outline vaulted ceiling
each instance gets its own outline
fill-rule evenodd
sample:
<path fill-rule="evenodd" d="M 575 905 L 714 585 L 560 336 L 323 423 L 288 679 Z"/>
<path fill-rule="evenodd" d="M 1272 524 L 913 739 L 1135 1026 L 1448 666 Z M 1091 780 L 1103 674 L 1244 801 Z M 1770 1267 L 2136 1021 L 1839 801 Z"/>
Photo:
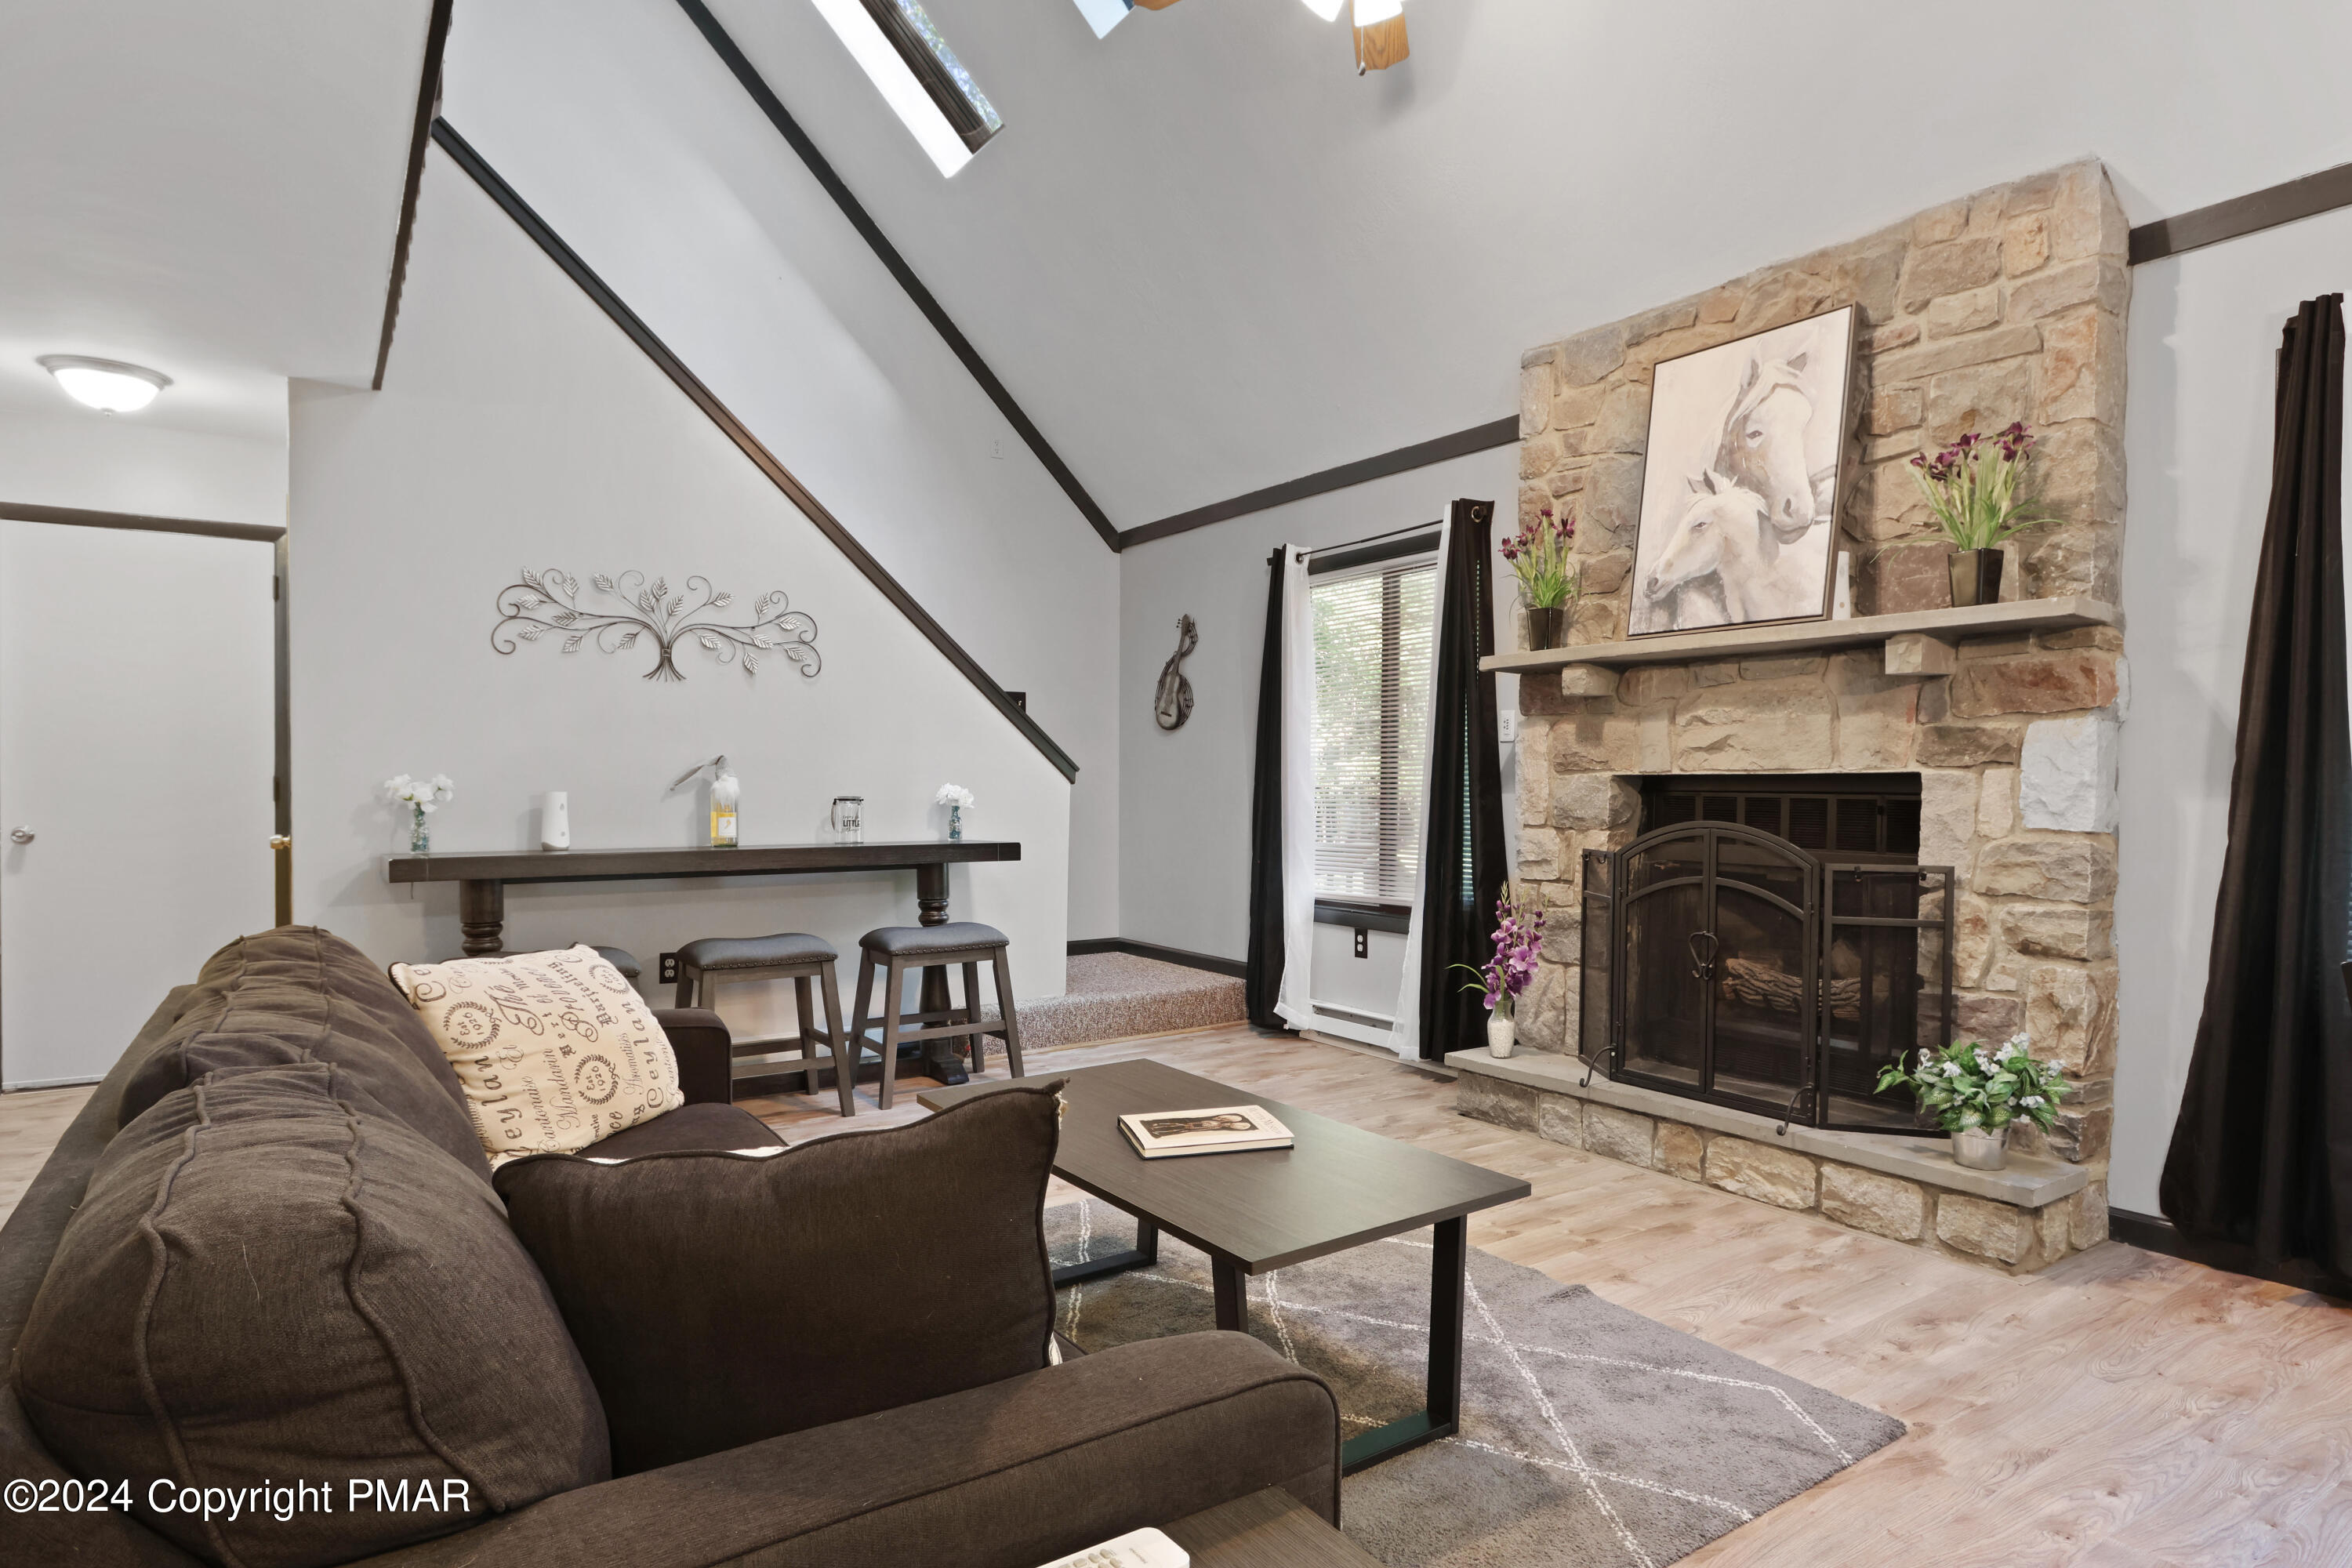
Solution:
<path fill-rule="evenodd" d="M 431 0 L 322 5 L 305 0 L 19 0 L 0 32 L 0 406 L 33 413 L 68 406 L 33 358 L 44 353 L 84 353 L 148 364 L 176 378 L 173 389 L 140 418 L 166 427 L 283 436 L 287 376 L 364 383 L 374 368 Z"/>
<path fill-rule="evenodd" d="M 1591 0 L 1408 0 L 1412 58 L 1384 74 L 1355 75 L 1347 31 L 1293 0 L 1194 0 L 1129 16 L 1099 42 L 1070 0 L 925 0 L 929 13 L 1004 118 L 1006 130 L 952 181 L 942 181 L 806 0 L 711 0 L 717 15 L 1112 517 L 1125 526 L 1512 413 L 1519 352 L 2000 181 L 2093 152 L 2107 160 L 2135 223 L 2352 160 L 2352 103 L 2335 82 L 2352 50 L 2352 9 L 2332 0 L 2276 0 L 2256 8 L 2119 0 L 1984 0 L 1966 7 L 1889 6 L 1827 0 L 1655 5 Z"/>

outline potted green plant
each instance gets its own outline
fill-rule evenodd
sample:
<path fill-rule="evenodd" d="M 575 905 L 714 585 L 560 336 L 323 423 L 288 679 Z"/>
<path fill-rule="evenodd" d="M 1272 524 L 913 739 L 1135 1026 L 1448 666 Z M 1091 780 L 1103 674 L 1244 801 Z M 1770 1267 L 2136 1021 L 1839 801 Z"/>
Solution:
<path fill-rule="evenodd" d="M 1573 512 L 1556 516 L 1553 507 L 1546 506 L 1515 535 L 1503 541 L 1499 550 L 1516 574 L 1528 615 L 1529 648 L 1545 649 L 1565 647 L 1583 590 L 1582 563 L 1570 564 L 1570 549 L 1577 531 Z"/>
<path fill-rule="evenodd" d="M 1970 431 L 1932 458 L 1916 455 L 1910 463 L 1938 525 L 1954 548 L 1949 565 L 1953 605 L 1957 607 L 1998 603 L 2003 558 L 1999 546 L 2013 534 L 2053 520 L 2032 512 L 2021 485 L 2036 440 L 2023 422 L 2016 422 L 1990 437 Z"/>
<path fill-rule="evenodd" d="M 2032 1058 L 2027 1035 L 2021 1031 L 1994 1053 L 1979 1041 L 1957 1041 L 1938 1050 L 1921 1048 L 1915 1070 L 1906 1070 L 1900 1059 L 1882 1070 L 1876 1085 L 1880 1092 L 1901 1085 L 1912 1089 L 1921 1113 L 1933 1114 L 1952 1138 L 1955 1163 L 1969 1169 L 1999 1170 L 2005 1164 L 2008 1128 L 2018 1120 L 2031 1121 L 2047 1131 L 2054 1123 L 2056 1109 L 2067 1089 L 2058 1063 Z"/>

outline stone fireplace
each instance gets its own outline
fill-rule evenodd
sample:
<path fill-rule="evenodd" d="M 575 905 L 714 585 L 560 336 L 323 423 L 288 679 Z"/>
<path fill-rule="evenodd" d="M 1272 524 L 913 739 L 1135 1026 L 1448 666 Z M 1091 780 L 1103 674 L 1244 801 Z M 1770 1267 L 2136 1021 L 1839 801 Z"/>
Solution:
<path fill-rule="evenodd" d="M 2104 1238 L 2116 1034 L 2115 762 L 2128 690 L 2119 614 L 2126 226 L 2103 167 L 2089 160 L 1942 205 L 1891 227 L 1528 353 L 1522 362 L 1520 508 L 1574 507 L 1589 591 L 1568 650 L 1498 658 L 1520 673 L 1518 888 L 1547 906 L 1549 941 L 1535 984 L 1521 1003 L 1519 1058 L 1458 1052 L 1461 1110 L 1587 1149 L 1979 1262 L 2029 1270 Z M 1652 369 L 1657 362 L 1850 304 L 1859 307 L 1853 480 L 1839 500 L 1840 546 L 1853 555 L 1853 620 L 1624 640 Z M 2071 1085 L 2054 1132 L 2020 1131 L 2009 1173 L 1960 1172 L 1939 1139 L 1856 1131 L 1890 1114 L 1860 1080 L 1886 1053 L 1952 1037 L 1999 1040 L 2023 1027 Z M 2016 418 L 2036 426 L 2043 507 L 2061 521 L 2011 542 L 2002 606 L 1952 611 L 1946 558 L 1907 463 L 1968 429 L 1994 430 Z M 1634 919 L 1625 900 L 1664 866 L 1716 900 Z M 1693 951 L 1735 927 L 1761 954 Z M 1755 888 L 1787 895 L 1769 921 Z"/>

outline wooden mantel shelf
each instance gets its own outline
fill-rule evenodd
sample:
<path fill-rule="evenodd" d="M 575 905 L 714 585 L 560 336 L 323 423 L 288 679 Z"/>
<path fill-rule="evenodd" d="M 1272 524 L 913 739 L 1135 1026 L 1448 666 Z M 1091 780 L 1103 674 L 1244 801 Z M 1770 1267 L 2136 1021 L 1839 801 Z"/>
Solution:
<path fill-rule="evenodd" d="M 1846 619 L 1797 622 L 1675 633 L 1551 649 L 1511 651 L 1483 658 L 1481 669 L 1521 674 L 1561 669 L 1573 665 L 1623 667 L 1655 663 L 1777 656 L 1886 642 L 1894 638 L 1919 638 L 1948 645 L 1965 638 L 2097 626 L 2122 626 L 2124 616 L 2116 606 L 2088 597 L 2069 596 L 2016 601 L 1981 606 L 1943 608 Z"/>

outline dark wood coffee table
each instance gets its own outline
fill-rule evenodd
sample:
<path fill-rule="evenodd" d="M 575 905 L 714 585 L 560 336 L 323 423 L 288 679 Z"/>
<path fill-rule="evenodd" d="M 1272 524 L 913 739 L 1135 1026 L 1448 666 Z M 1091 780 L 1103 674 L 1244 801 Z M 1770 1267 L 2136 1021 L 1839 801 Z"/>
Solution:
<path fill-rule="evenodd" d="M 1062 1075 L 1066 1106 L 1054 1170 L 1061 1177 L 1137 1218 L 1136 1247 L 1054 1271 L 1056 1285 L 1154 1263 L 1161 1230 L 1202 1250 L 1211 1259 L 1217 1327 L 1246 1330 L 1246 1275 L 1265 1273 L 1427 1226 L 1434 1226 L 1426 1409 L 1347 1440 L 1341 1464 L 1348 1472 L 1457 1431 L 1469 1214 L 1528 1195 L 1529 1184 L 1145 1058 L 1082 1068 Z M 1292 1130 L 1294 1148 L 1144 1161 L 1118 1130 L 1118 1115 L 1237 1104 L 1260 1104 Z M 1002 1081 L 924 1091 L 918 1103 L 935 1110 L 1009 1086 Z"/>

